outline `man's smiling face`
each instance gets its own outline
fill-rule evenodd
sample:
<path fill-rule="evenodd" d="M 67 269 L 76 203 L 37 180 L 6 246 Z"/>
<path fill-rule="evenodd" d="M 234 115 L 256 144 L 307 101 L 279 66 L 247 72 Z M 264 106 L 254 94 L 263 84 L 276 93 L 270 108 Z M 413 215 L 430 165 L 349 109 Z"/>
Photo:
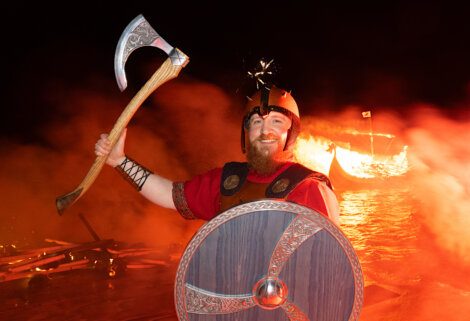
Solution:
<path fill-rule="evenodd" d="M 267 116 L 262 116 L 255 114 L 249 119 L 248 136 L 250 145 L 256 149 L 257 151 L 265 156 L 272 155 L 279 151 L 283 150 L 286 142 L 288 131 L 292 123 L 291 119 L 283 114 L 278 112 L 272 111 Z"/>
<path fill-rule="evenodd" d="M 248 128 L 248 134 L 249 146 L 247 156 L 248 162 L 253 170 L 261 174 L 270 174 L 276 171 L 277 168 L 289 159 L 290 152 L 284 150 L 289 130 L 292 124 L 292 120 L 283 114 L 278 112 L 273 111 L 263 117 L 257 114 L 252 115 L 249 121 Z"/>

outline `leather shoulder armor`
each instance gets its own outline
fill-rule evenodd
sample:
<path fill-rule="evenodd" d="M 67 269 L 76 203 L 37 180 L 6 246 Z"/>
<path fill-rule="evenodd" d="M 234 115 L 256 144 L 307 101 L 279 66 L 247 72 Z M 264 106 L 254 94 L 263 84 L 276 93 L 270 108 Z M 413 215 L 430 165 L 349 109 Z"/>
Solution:
<path fill-rule="evenodd" d="M 307 178 L 310 177 L 317 179 L 317 180 L 325 182 L 330 189 L 332 188 L 330 181 L 327 176 L 321 173 L 312 170 L 300 164 L 295 163 L 282 173 L 270 184 L 266 190 L 266 197 L 271 198 L 284 198 L 300 183 Z"/>
<path fill-rule="evenodd" d="M 249 171 L 247 162 L 229 162 L 224 165 L 222 173 L 222 178 L 220 184 L 220 191 L 223 196 L 231 196 L 238 192 L 244 184 L 246 180 Z"/>

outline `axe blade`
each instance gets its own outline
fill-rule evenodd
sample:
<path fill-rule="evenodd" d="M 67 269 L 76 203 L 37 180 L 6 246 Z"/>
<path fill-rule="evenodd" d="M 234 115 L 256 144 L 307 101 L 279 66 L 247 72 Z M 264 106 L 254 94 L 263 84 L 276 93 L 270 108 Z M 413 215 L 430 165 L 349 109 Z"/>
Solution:
<path fill-rule="evenodd" d="M 125 70 L 125 65 L 128 58 L 132 52 L 139 48 L 147 46 L 152 46 L 160 49 L 167 53 L 171 57 L 175 49 L 170 45 L 155 31 L 144 17 L 140 14 L 130 22 L 121 35 L 115 53 L 114 65 L 116 80 L 121 91 L 125 90 L 127 86 L 127 82 Z"/>

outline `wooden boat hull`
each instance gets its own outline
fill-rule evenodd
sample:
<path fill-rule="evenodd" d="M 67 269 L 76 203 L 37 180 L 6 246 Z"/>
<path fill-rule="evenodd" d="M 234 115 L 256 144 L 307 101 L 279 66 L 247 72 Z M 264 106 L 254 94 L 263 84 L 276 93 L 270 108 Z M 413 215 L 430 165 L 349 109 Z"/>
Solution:
<path fill-rule="evenodd" d="M 406 174 L 394 176 L 366 178 L 359 177 L 352 175 L 345 171 L 339 162 L 336 156 L 335 152 L 330 167 L 328 176 L 335 190 L 356 190 L 360 189 L 383 188 L 388 188 L 399 187 L 405 185 L 407 180 L 406 179 L 407 175 Z"/>

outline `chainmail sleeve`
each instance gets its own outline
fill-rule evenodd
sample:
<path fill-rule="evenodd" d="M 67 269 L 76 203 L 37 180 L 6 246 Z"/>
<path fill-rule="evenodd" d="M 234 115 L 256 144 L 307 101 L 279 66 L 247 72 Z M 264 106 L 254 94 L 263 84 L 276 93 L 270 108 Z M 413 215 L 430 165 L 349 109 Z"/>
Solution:
<path fill-rule="evenodd" d="M 182 217 L 189 220 L 192 219 L 197 219 L 197 218 L 191 210 L 190 210 L 185 197 L 184 192 L 184 182 L 174 182 L 173 185 L 172 193 L 173 201 L 177 211 L 179 212 Z"/>

